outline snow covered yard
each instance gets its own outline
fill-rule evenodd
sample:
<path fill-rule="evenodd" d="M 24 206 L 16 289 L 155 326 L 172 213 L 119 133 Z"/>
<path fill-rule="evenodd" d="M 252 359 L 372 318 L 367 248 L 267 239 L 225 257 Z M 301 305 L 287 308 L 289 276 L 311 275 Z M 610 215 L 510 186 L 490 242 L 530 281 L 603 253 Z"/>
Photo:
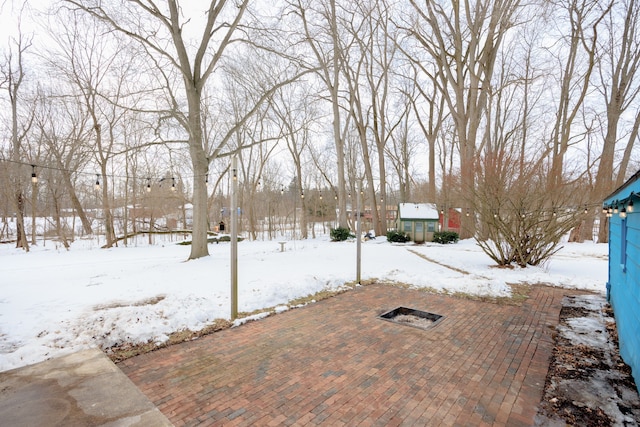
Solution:
<path fill-rule="evenodd" d="M 29 254 L 8 245 L 0 245 L 0 372 L 93 346 L 105 348 L 124 343 L 164 342 L 171 332 L 187 329 L 198 330 L 217 319 L 230 317 L 230 298 L 229 245 L 225 243 L 209 245 L 211 257 L 187 262 L 190 247 L 168 242 L 149 246 L 141 240 L 135 244 L 106 250 L 96 248 L 95 243 L 77 241 L 69 252 L 50 243 L 45 246 L 34 246 Z M 450 245 L 408 245 L 389 244 L 383 237 L 362 244 L 362 279 L 401 283 L 445 292 L 507 298 L 511 291 L 509 284 L 538 283 L 604 293 L 607 279 L 607 244 L 568 244 L 544 266 L 512 269 L 495 268 L 492 262 L 471 239 Z M 282 311 L 290 300 L 325 290 L 337 290 L 356 279 L 356 246 L 354 242 L 335 243 L 325 238 L 287 242 L 284 253 L 276 241 L 244 241 L 238 244 L 239 283 L 238 288 L 239 311 L 250 312 L 277 307 Z"/>

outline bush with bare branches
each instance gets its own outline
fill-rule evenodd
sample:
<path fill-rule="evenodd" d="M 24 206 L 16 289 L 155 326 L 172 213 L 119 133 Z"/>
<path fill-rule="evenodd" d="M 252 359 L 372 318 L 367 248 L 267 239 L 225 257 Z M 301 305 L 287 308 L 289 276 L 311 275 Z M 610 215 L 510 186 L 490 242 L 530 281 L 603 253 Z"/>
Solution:
<path fill-rule="evenodd" d="M 584 212 L 580 191 L 576 191 L 576 183 L 552 184 L 543 164 L 530 165 L 526 170 L 516 170 L 515 164 L 507 153 L 500 153 L 493 156 L 484 156 L 478 163 L 478 173 L 475 200 L 475 210 L 478 223 L 475 239 L 484 252 L 499 265 L 504 266 L 514 263 L 522 267 L 539 265 L 560 249 L 561 240 L 579 221 Z"/>

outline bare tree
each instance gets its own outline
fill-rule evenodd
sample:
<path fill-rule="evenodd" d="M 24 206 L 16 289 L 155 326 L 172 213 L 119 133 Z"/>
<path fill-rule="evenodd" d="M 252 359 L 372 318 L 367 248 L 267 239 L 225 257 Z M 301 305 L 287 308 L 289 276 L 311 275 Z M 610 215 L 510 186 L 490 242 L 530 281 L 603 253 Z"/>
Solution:
<path fill-rule="evenodd" d="M 445 99 L 443 95 L 437 88 L 438 80 L 437 75 L 438 71 L 434 70 L 425 72 L 426 68 L 431 63 L 416 63 L 417 66 L 428 79 L 425 83 L 418 82 L 419 71 L 414 70 L 410 85 L 407 89 L 407 95 L 409 100 L 417 122 L 422 133 L 427 142 L 428 150 L 428 197 L 431 202 L 436 202 L 436 156 L 437 152 L 436 148 L 439 133 L 442 131 L 443 123 L 447 117 L 447 113 L 445 107 Z"/>
<path fill-rule="evenodd" d="M 582 135 L 576 136 L 575 122 L 584 105 L 585 99 L 591 87 L 590 81 L 595 68 L 598 39 L 598 30 L 601 23 L 609 12 L 612 2 L 604 4 L 591 2 L 587 0 L 577 1 L 570 0 L 566 2 L 561 2 L 557 10 L 560 11 L 564 9 L 569 26 L 571 32 L 565 37 L 569 48 L 561 50 L 564 55 L 566 51 L 566 58 L 559 57 L 558 62 L 563 61 L 560 90 L 554 125 L 549 144 L 551 149 L 551 168 L 550 173 L 553 179 L 548 183 L 554 187 L 561 184 L 563 179 L 565 155 L 571 145 L 582 141 Z"/>
<path fill-rule="evenodd" d="M 272 105 L 273 115 L 283 129 L 282 136 L 286 143 L 293 164 L 294 186 L 293 197 L 299 197 L 301 206 L 300 227 L 302 240 L 308 238 L 307 217 L 307 210 L 306 205 L 308 199 L 305 195 L 305 185 L 303 179 L 305 173 L 303 169 L 305 156 L 308 152 L 312 137 L 312 125 L 319 115 L 311 97 L 308 92 L 309 88 L 298 84 L 297 87 L 291 86 L 279 91 L 274 98 Z"/>
<path fill-rule="evenodd" d="M 81 104 L 73 97 L 61 97 L 51 93 L 46 94 L 42 93 L 39 98 L 39 107 L 36 111 L 35 125 L 42 141 L 54 166 L 59 172 L 60 185 L 68 195 L 72 205 L 80 220 L 85 234 L 92 235 L 92 228 L 91 223 L 78 196 L 75 183 L 72 176 L 74 172 L 82 169 L 84 165 L 90 160 L 91 154 L 86 143 L 90 129 L 88 123 L 89 117 L 78 108 Z M 52 190 L 52 196 L 58 194 Z"/>
<path fill-rule="evenodd" d="M 513 27 L 516 12 L 520 6 L 520 0 L 482 0 L 474 3 L 453 1 L 446 5 L 429 1 L 409 0 L 418 17 L 408 30 L 428 56 L 428 60 L 421 56 L 418 60 L 434 61 L 437 66 L 437 71 L 433 77 L 445 99 L 448 108 L 456 126 L 456 135 L 459 141 L 461 185 L 462 198 L 468 209 L 474 198 L 474 177 L 476 152 L 479 141 L 478 132 L 482 131 L 482 122 L 490 93 L 496 58 L 506 34 Z M 463 237 L 473 235 L 473 225 L 471 217 L 463 217 Z"/>
<path fill-rule="evenodd" d="M 101 2 L 87 1 L 65 0 L 70 6 L 83 11 L 106 23 L 116 30 L 132 38 L 141 44 L 150 56 L 161 59 L 178 71 L 182 78 L 187 104 L 186 115 L 179 111 L 174 111 L 174 118 L 181 124 L 188 136 L 188 143 L 193 173 L 193 237 L 189 259 L 194 259 L 208 255 L 207 240 L 207 198 L 206 179 L 209 162 L 204 145 L 202 119 L 202 101 L 201 96 L 205 85 L 213 73 L 229 44 L 250 2 L 245 0 L 233 4 L 226 1 L 210 1 L 206 8 L 206 21 L 202 29 L 201 38 L 195 50 L 190 47 L 183 31 L 187 22 L 183 18 L 182 10 L 177 0 L 167 0 L 165 8 L 161 9 L 156 3 L 150 0 L 136 0 L 114 4 L 109 8 Z M 232 20 L 226 21 L 227 15 Z"/>
<path fill-rule="evenodd" d="M 16 246 L 29 252 L 29 247 L 24 220 L 26 199 L 23 186 L 24 182 L 19 165 L 22 163 L 22 146 L 32 125 L 33 113 L 20 116 L 20 109 L 24 80 L 26 75 L 25 66 L 25 54 L 31 46 L 31 39 L 23 35 L 21 29 L 16 39 L 12 38 L 9 48 L 5 54 L 4 59 L 0 66 L 0 86 L 6 89 L 10 103 L 11 121 L 11 158 L 13 162 L 11 181 L 13 206 L 16 217 L 17 235 Z"/>
<path fill-rule="evenodd" d="M 621 185 L 624 181 L 631 150 L 637 139 L 640 114 L 636 114 L 635 123 L 632 123 L 628 132 L 629 137 L 625 154 L 615 179 L 613 166 L 617 146 L 620 141 L 620 136 L 622 116 L 638 97 L 640 86 L 638 79 L 640 64 L 640 2 L 636 0 L 627 0 L 617 3 L 612 3 L 611 13 L 605 22 L 608 30 L 607 44 L 602 47 L 602 57 L 600 61 L 600 82 L 599 87 L 606 104 L 606 129 L 595 181 L 594 202 L 600 203 L 617 185 Z M 607 220 L 606 215 L 601 215 L 598 242 L 608 242 L 608 227 L 604 226 Z M 585 229 L 592 228 L 590 220 Z"/>
<path fill-rule="evenodd" d="M 318 70 L 318 75 L 329 94 L 329 100 L 331 105 L 333 137 L 335 143 L 337 167 L 337 181 L 336 192 L 338 199 L 338 226 L 347 228 L 347 187 L 345 177 L 345 133 L 348 128 L 341 114 L 343 103 L 341 96 L 341 83 L 340 76 L 344 60 L 343 56 L 346 49 L 345 44 L 351 43 L 342 37 L 339 31 L 338 20 L 339 6 L 335 0 L 331 0 L 327 3 L 310 2 L 305 0 L 290 0 L 290 6 L 302 24 L 303 34 L 302 40 L 311 49 L 311 55 L 316 64 L 311 67 Z"/>
<path fill-rule="evenodd" d="M 385 147 L 389 142 L 395 129 L 402 123 L 407 113 L 404 90 L 397 90 L 396 86 L 402 84 L 402 77 L 393 71 L 398 67 L 398 37 L 391 21 L 392 8 L 381 0 L 362 0 L 353 2 L 351 7 L 338 22 L 354 41 L 353 45 L 346 45 L 341 52 L 344 59 L 342 70 L 348 91 L 349 109 L 353 125 L 357 131 L 362 155 L 362 165 L 366 183 L 367 200 L 376 234 L 386 234 L 386 204 L 387 172 Z"/>

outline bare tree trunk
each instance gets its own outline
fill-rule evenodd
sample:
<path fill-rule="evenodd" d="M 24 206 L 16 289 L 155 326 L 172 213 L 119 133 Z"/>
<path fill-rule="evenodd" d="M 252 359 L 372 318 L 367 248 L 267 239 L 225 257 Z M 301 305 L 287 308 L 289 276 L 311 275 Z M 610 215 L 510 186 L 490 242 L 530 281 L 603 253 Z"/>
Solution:
<path fill-rule="evenodd" d="M 68 193 L 71 203 L 81 222 L 83 228 L 83 232 L 87 235 L 91 235 L 93 232 L 91 222 L 88 217 L 78 198 L 77 194 L 73 185 L 71 181 L 71 176 L 69 170 L 61 166 L 61 171 L 62 182 Z"/>
<path fill-rule="evenodd" d="M 600 202 L 618 186 L 623 183 L 632 149 L 638 134 L 638 127 L 640 123 L 640 113 L 637 116 L 617 174 L 617 180 L 613 168 L 621 116 L 638 96 L 638 90 L 634 89 L 634 80 L 637 80 L 638 67 L 640 66 L 640 53 L 637 49 L 637 45 L 640 40 L 639 28 L 640 24 L 640 3 L 636 0 L 631 0 L 621 4 L 626 6 L 624 24 L 622 32 L 617 34 L 618 28 L 610 28 L 610 37 L 620 37 L 619 51 L 617 46 L 612 45 L 601 60 L 611 66 L 611 75 L 605 79 L 601 78 L 602 87 L 609 89 L 604 91 L 604 95 L 609 95 L 606 101 L 606 131 L 595 181 L 594 202 Z M 598 234 L 598 242 L 608 242 L 608 227 L 600 226 Z M 614 9 L 621 6 L 613 6 Z"/>
<path fill-rule="evenodd" d="M 619 171 L 616 178 L 616 183 L 615 187 L 618 188 L 625 182 L 626 174 L 631 157 L 632 152 L 635 145 L 639 140 L 640 128 L 640 110 L 636 115 L 635 121 L 632 130 L 629 135 L 626 146 L 624 151 L 623 156 L 620 162 Z"/>
<path fill-rule="evenodd" d="M 13 197 L 16 220 L 16 227 L 17 233 L 16 248 L 22 248 L 28 252 L 29 248 L 28 238 L 26 233 L 24 216 L 25 214 L 25 198 L 21 176 L 20 166 L 21 160 L 21 149 L 22 141 L 25 137 L 30 124 L 24 124 L 22 132 L 19 126 L 18 113 L 18 99 L 25 74 L 23 67 L 23 54 L 30 46 L 30 42 L 25 43 L 21 33 L 16 43 L 17 52 L 14 52 L 10 47 L 6 62 L 2 68 L 3 79 L 7 86 L 10 103 L 11 113 L 11 140 L 12 146 L 11 157 L 14 162 L 12 182 L 13 186 Z M 15 64 L 13 54 L 18 53 Z"/>
<path fill-rule="evenodd" d="M 37 228 L 37 223 L 36 219 L 37 217 L 37 183 L 32 181 L 31 190 L 31 217 L 32 221 L 31 244 L 36 246 Z"/>
<path fill-rule="evenodd" d="M 569 147 L 574 122 L 582 107 L 590 87 L 589 82 L 594 69 L 596 57 L 596 47 L 599 41 L 597 29 L 600 23 L 609 12 L 610 6 L 603 12 L 592 18 L 591 22 L 587 22 L 591 17 L 593 3 L 589 0 L 582 0 L 577 2 L 571 1 L 566 6 L 571 26 L 569 49 L 563 72 L 559 97 L 560 101 L 557 109 L 555 126 L 551 140 L 552 162 L 550 174 L 553 179 L 548 183 L 554 188 L 563 182 L 564 158 Z M 583 48 L 587 58 L 585 62 L 579 55 Z M 592 29 L 592 34 L 586 36 L 585 31 Z M 578 67 L 583 64 L 587 65 L 583 70 Z"/>

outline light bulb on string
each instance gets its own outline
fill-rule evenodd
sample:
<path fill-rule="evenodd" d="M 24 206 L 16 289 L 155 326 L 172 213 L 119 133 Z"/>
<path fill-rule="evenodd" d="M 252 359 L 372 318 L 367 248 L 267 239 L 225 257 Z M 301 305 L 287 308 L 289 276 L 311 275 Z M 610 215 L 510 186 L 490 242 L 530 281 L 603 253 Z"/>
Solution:
<path fill-rule="evenodd" d="M 281 189 L 280 193 L 281 193 L 282 196 L 284 193 L 284 186 L 282 186 Z"/>
<path fill-rule="evenodd" d="M 466 211 L 466 217 L 469 217 L 470 216 L 470 212 L 468 208 Z"/>
<path fill-rule="evenodd" d="M 588 210 L 587 204 L 586 206 L 585 204 L 584 210 L 584 214 L 588 214 L 589 211 Z"/>
<path fill-rule="evenodd" d="M 334 198 L 337 202 L 338 198 L 337 192 L 334 196 Z"/>
<path fill-rule="evenodd" d="M 627 207 L 627 211 L 628 213 L 632 213 L 634 208 L 633 201 L 634 200 L 630 199 Z M 633 194 L 633 192 L 631 196 L 632 198 Z"/>
<path fill-rule="evenodd" d="M 176 191 L 175 178 L 172 178 L 172 184 L 171 191 L 174 192 Z"/>
<path fill-rule="evenodd" d="M 617 213 L 619 212 L 618 205 L 616 204 L 613 210 L 614 215 L 615 214 L 619 214 Z"/>
<path fill-rule="evenodd" d="M 100 187 L 99 174 L 96 174 L 96 180 L 95 185 L 94 187 L 96 191 L 100 190 Z"/>
<path fill-rule="evenodd" d="M 625 207 L 621 207 L 623 208 L 621 209 L 619 214 L 620 218 L 626 218 L 627 214 L 627 209 L 626 211 Z"/>
<path fill-rule="evenodd" d="M 31 181 L 33 184 L 37 184 L 38 180 L 35 170 L 35 165 L 31 164 L 32 168 Z"/>
<path fill-rule="evenodd" d="M 323 197 L 322 192 L 319 192 L 319 200 L 323 200 Z"/>
<path fill-rule="evenodd" d="M 300 194 L 301 199 L 304 199 L 305 195 L 304 196 L 304 191 L 301 191 L 301 196 Z"/>
<path fill-rule="evenodd" d="M 147 184 L 146 189 L 147 193 L 150 193 L 151 191 L 151 178 L 147 178 Z"/>

